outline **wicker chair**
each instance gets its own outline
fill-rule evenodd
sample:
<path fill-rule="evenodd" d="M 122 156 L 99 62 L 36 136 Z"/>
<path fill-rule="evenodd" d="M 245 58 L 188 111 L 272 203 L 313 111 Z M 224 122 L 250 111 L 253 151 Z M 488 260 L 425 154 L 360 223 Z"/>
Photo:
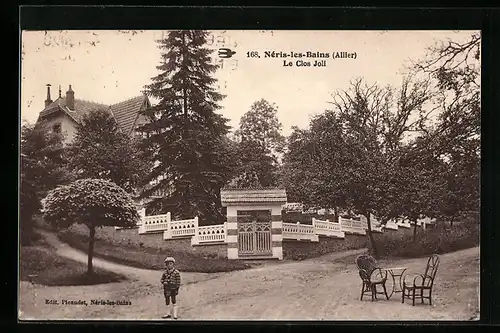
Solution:
<path fill-rule="evenodd" d="M 428 260 L 426 268 L 424 274 L 419 274 L 415 276 L 412 283 L 405 282 L 407 276 L 406 275 L 403 281 L 402 303 L 404 303 L 405 298 L 411 299 L 414 307 L 415 303 L 415 299 L 420 297 L 422 305 L 424 303 L 424 299 L 428 299 L 431 306 L 432 304 L 432 292 L 434 283 L 440 260 L 439 255 L 432 255 Z M 428 291 L 428 296 L 424 296 L 424 291 Z"/>
<path fill-rule="evenodd" d="M 362 283 L 361 300 L 363 300 L 363 297 L 366 293 L 370 293 L 373 301 L 377 299 L 377 294 L 385 295 L 386 298 L 389 299 L 386 289 L 385 285 L 387 280 L 387 271 L 383 269 L 378 267 L 376 262 L 374 258 L 368 255 L 359 255 L 356 259 L 356 263 Z M 382 286 L 383 291 L 378 292 L 377 289 L 378 284 Z"/>

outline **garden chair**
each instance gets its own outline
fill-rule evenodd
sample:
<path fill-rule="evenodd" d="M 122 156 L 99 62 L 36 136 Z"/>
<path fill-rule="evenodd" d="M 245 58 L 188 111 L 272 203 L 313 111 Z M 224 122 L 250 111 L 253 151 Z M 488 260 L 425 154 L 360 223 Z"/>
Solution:
<path fill-rule="evenodd" d="M 387 271 L 377 266 L 376 260 L 372 257 L 368 255 L 359 255 L 356 259 L 356 263 L 362 282 L 361 300 L 363 300 L 363 296 L 367 293 L 370 293 L 373 301 L 377 299 L 377 294 L 385 295 L 388 300 L 389 298 L 386 289 L 385 285 L 387 280 Z M 383 292 L 377 292 L 377 285 L 381 285 L 383 289 Z"/>
<path fill-rule="evenodd" d="M 415 276 L 412 283 L 405 282 L 407 276 L 406 275 L 403 281 L 402 303 L 404 303 L 405 298 L 412 299 L 413 305 L 414 307 L 416 298 L 420 297 L 422 304 L 424 303 L 424 298 L 429 300 L 429 304 L 432 305 L 432 292 L 435 278 L 439 264 L 440 260 L 439 256 L 434 254 L 428 260 L 426 268 L 424 274 L 419 274 Z M 424 291 L 428 291 L 428 296 L 424 296 Z"/>

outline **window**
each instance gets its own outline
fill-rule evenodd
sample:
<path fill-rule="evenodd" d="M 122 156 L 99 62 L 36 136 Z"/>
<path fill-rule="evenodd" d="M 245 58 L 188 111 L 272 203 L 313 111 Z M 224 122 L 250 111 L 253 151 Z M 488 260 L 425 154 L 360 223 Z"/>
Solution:
<path fill-rule="evenodd" d="M 53 126 L 53 132 L 56 133 L 60 134 L 61 132 L 61 124 L 59 123 L 55 124 Z"/>

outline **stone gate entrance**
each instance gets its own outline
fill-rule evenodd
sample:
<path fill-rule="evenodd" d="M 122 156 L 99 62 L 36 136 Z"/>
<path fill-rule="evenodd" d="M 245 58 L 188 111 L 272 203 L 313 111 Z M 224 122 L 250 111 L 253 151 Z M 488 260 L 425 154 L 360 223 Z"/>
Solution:
<path fill-rule="evenodd" d="M 260 189 L 225 189 L 221 191 L 221 197 L 222 205 L 227 208 L 227 233 L 228 259 L 265 259 L 272 258 L 283 259 L 282 244 L 282 218 L 281 213 L 282 205 L 286 203 L 286 193 L 284 189 L 268 188 L 262 188 Z"/>

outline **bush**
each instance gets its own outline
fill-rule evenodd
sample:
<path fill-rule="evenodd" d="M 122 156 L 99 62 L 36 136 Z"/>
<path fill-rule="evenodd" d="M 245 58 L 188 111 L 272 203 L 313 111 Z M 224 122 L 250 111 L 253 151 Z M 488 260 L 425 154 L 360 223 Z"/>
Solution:
<path fill-rule="evenodd" d="M 451 226 L 439 225 L 435 228 L 424 231 L 419 228 L 417 232 L 416 242 L 413 242 L 413 235 L 409 233 L 386 233 L 382 235 L 377 243 L 378 252 L 381 257 L 396 257 L 413 258 L 432 255 L 430 254 L 441 254 L 456 251 L 477 246 L 479 245 L 479 224 L 475 221 L 469 221 Z M 369 252 L 373 252 L 371 246 Z"/>
<path fill-rule="evenodd" d="M 125 276 L 111 272 L 99 269 L 95 270 L 93 274 L 89 275 L 86 273 L 87 265 L 58 255 L 49 249 L 36 246 L 22 246 L 20 254 L 20 280 L 50 286 L 65 286 L 88 285 L 102 284 L 126 280 Z"/>
<path fill-rule="evenodd" d="M 319 242 L 311 242 L 287 240 L 283 242 L 283 252 L 284 258 L 299 261 L 324 255 L 330 253 L 361 249 L 367 248 L 369 241 L 368 237 L 360 235 L 355 235 L 347 234 L 344 239 L 319 236 Z M 378 234 L 374 235 L 377 243 L 378 238 Z"/>

